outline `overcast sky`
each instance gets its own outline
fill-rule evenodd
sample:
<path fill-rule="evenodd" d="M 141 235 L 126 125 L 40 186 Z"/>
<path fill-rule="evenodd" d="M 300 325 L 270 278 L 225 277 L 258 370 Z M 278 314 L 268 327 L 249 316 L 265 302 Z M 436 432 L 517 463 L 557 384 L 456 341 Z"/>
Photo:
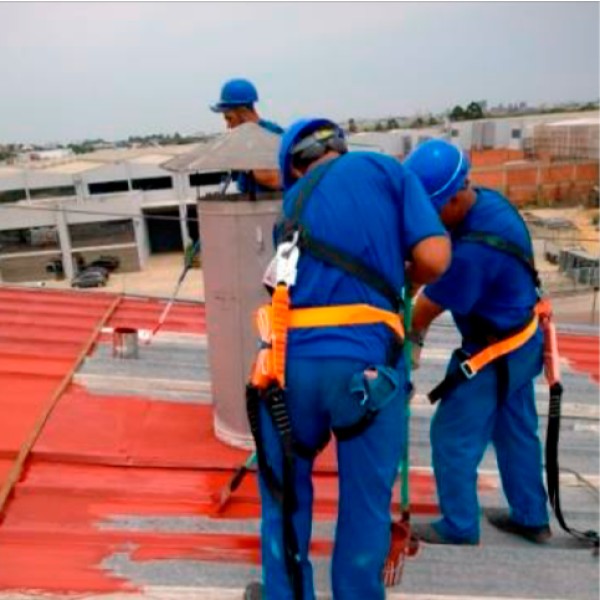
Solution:
<path fill-rule="evenodd" d="M 223 80 L 240 76 L 249 78 L 259 87 L 259 114 L 285 126 L 300 116 L 321 115 L 340 120 L 440 111 L 483 98 L 491 104 L 525 101 L 531 104 L 599 99 L 599 4 L 595 2 L 351 2 L 282 2 L 30 3 L 0 3 L 0 142 L 65 142 L 88 138 L 121 139 L 134 134 L 216 132 L 224 128 L 220 116 L 209 111 L 208 105 L 217 99 Z"/>

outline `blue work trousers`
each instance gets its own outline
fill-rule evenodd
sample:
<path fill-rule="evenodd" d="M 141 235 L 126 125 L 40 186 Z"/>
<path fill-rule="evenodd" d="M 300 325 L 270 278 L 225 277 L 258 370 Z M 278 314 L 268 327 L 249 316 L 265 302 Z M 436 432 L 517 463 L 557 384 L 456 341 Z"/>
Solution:
<path fill-rule="evenodd" d="M 333 598 L 337 600 L 384 600 L 385 594 L 381 574 L 390 543 L 390 510 L 391 494 L 405 438 L 405 414 L 406 388 L 404 372 L 399 372 L 401 384 L 397 392 L 364 432 L 350 440 L 337 442 L 337 452 L 339 476 L 339 504 L 331 571 Z M 316 449 L 329 439 L 332 426 L 345 422 L 349 405 L 357 400 L 349 393 L 349 383 L 352 375 L 365 369 L 366 363 L 348 359 L 291 358 L 287 366 L 287 403 L 294 436 L 306 447 Z M 262 520 L 261 539 L 263 579 L 266 600 L 294 600 L 284 558 L 282 513 L 280 505 L 274 500 L 261 478 Z M 315 600 L 312 566 L 308 557 L 312 526 L 313 489 L 311 476 L 314 461 L 297 456 L 295 463 L 295 488 L 298 504 L 293 521 L 298 540 L 303 574 L 303 600 Z M 261 428 L 268 461 L 281 481 L 282 450 L 278 435 L 263 405 L 261 409 Z"/>
<path fill-rule="evenodd" d="M 433 464 L 442 519 L 433 524 L 443 537 L 458 542 L 475 542 L 479 540 L 479 522 L 480 512 L 477 494 L 477 469 L 490 442 L 494 445 L 503 488 L 514 520 L 526 526 L 540 526 L 548 524 L 547 495 L 543 483 L 541 445 L 538 436 L 538 419 L 535 404 L 533 378 L 540 373 L 542 365 L 542 345 L 538 334 L 524 346 L 507 357 L 508 367 L 504 374 L 508 374 L 508 381 L 502 381 L 500 388 L 506 390 L 505 397 L 499 397 L 498 375 L 503 373 L 493 365 L 488 365 L 473 378 L 462 383 L 439 402 L 430 431 Z M 449 370 L 453 370 L 464 357 L 455 352 L 449 365 Z"/>

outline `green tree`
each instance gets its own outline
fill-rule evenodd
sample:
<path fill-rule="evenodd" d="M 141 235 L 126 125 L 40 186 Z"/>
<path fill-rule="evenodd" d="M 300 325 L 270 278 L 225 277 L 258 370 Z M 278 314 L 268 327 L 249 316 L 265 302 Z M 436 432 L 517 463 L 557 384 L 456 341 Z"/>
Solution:
<path fill-rule="evenodd" d="M 459 105 L 456 105 L 451 111 L 449 116 L 451 121 L 461 121 L 465 119 L 465 112 L 463 108 Z"/>
<path fill-rule="evenodd" d="M 414 128 L 420 128 L 424 127 L 425 123 L 425 122 L 423 118 L 419 116 L 411 123 L 411 127 Z"/>
<path fill-rule="evenodd" d="M 356 119 L 350 118 L 348 124 L 348 129 L 350 133 L 356 133 L 358 130 L 355 120 Z"/>
<path fill-rule="evenodd" d="M 484 118 L 484 114 L 482 109 L 480 105 L 476 102 L 471 102 L 467 107 L 465 113 L 465 117 L 471 120 Z"/>

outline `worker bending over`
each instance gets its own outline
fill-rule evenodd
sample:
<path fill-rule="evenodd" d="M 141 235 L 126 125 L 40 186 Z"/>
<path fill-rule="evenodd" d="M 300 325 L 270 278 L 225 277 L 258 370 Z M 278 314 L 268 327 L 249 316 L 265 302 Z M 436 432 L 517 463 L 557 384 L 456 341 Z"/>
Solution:
<path fill-rule="evenodd" d="M 442 518 L 432 523 L 413 526 L 414 531 L 427 543 L 477 544 L 480 538 L 477 470 L 489 442 L 494 444 L 503 489 L 511 511 L 489 511 L 488 520 L 496 527 L 538 543 L 546 541 L 551 535 L 548 523 L 547 498 L 542 477 L 542 462 L 533 380 L 541 371 L 543 363 L 543 337 L 537 321 L 538 281 L 533 262 L 533 248 L 526 225 L 517 211 L 502 195 L 492 190 L 472 186 L 469 181 L 469 160 L 463 151 L 443 140 L 430 140 L 415 148 L 403 164 L 422 181 L 452 238 L 452 261 L 450 267 L 438 281 L 425 287 L 416 302 L 413 319 L 414 361 L 418 366 L 420 352 L 428 327 L 444 310 L 450 310 L 462 338 L 461 347 L 453 353 L 444 381 L 430 393 L 430 401 L 439 403 L 431 425 L 432 458 Z"/>
<path fill-rule="evenodd" d="M 335 433 L 339 475 L 339 509 L 331 569 L 333 597 L 337 600 L 382 600 L 385 595 L 381 573 L 390 543 L 390 511 L 391 493 L 403 445 L 407 389 L 402 354 L 402 289 L 405 282 L 405 264 L 409 264 L 411 282 L 430 283 L 443 273 L 450 261 L 450 241 L 418 178 L 392 157 L 368 152 L 348 152 L 344 134 L 338 125 L 326 119 L 303 119 L 293 124 L 283 135 L 279 156 L 280 172 L 284 188 L 283 218 L 274 231 L 278 253 L 265 280 L 274 291 L 272 307 L 273 327 L 284 321 L 288 325 L 285 370 L 275 385 L 249 388 L 258 394 L 258 409 L 252 409 L 254 397 L 249 395 L 249 417 L 256 440 L 261 475 L 263 595 L 267 600 L 313 600 L 315 596 L 311 563 L 308 557 L 312 523 L 313 488 L 311 478 L 315 457 Z M 275 364 L 278 344 L 285 336 L 272 336 Z M 289 313 L 281 307 L 284 298 L 289 298 Z"/>

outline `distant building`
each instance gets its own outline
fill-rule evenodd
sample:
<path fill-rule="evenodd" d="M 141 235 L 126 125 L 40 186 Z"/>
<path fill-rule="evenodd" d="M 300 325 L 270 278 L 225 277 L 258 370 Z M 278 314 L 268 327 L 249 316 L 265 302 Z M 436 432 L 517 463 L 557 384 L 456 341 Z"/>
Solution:
<path fill-rule="evenodd" d="M 56 148 L 52 149 L 47 149 L 41 150 L 35 149 L 31 149 L 21 152 L 17 155 L 16 162 L 21 163 L 25 163 L 33 161 L 45 161 L 65 159 L 73 156 L 72 150 L 63 148 Z"/>
<path fill-rule="evenodd" d="M 83 258 L 87 263 L 105 254 L 116 255 L 120 260 L 122 270 L 140 270 L 150 254 L 183 249 L 199 235 L 196 219 L 196 198 L 217 191 L 223 173 L 190 174 L 169 172 L 161 167 L 167 160 L 199 147 L 195 144 L 146 148 L 135 150 L 107 150 L 76 156 L 62 152 L 53 152 L 41 160 L 31 160 L 12 165 L 0 166 L 0 278 L 5 281 L 21 281 L 40 280 L 52 277 L 46 270 L 48 263 L 60 259 L 68 279 L 77 272 L 77 263 Z"/>

